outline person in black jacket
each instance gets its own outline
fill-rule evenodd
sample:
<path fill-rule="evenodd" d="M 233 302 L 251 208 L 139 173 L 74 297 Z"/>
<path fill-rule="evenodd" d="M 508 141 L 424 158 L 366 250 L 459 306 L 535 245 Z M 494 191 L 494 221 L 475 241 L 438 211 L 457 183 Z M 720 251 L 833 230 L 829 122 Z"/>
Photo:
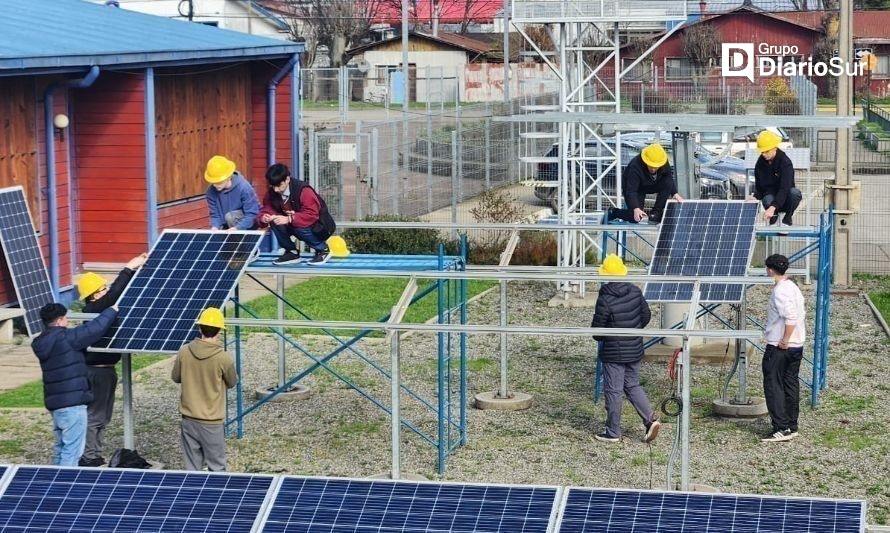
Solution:
<path fill-rule="evenodd" d="M 83 455 L 78 462 L 79 466 L 99 467 L 106 462 L 102 455 L 106 427 L 112 418 L 117 381 L 116 365 L 121 358 L 120 353 L 103 353 L 86 351 L 85 356 L 89 381 L 94 398 L 89 404 L 87 410 L 88 417 L 86 439 Z M 115 304 L 136 272 L 145 262 L 148 255 L 144 253 L 130 260 L 109 288 L 103 278 L 92 272 L 85 273 L 78 281 L 79 297 L 84 300 L 83 313 L 99 313 Z"/>
<path fill-rule="evenodd" d="M 45 329 L 32 343 L 32 349 L 40 362 L 43 380 L 45 407 L 51 412 L 55 436 L 54 465 L 76 466 L 84 448 L 87 423 L 87 406 L 93 399 L 84 358 L 84 350 L 103 336 L 112 325 L 118 314 L 117 306 L 113 306 L 103 311 L 97 318 L 72 329 L 68 329 L 67 309 L 59 303 L 53 303 L 43 306 L 39 311 Z"/>
<path fill-rule="evenodd" d="M 601 341 L 599 355 L 604 371 L 604 387 L 607 416 L 605 430 L 594 438 L 604 442 L 619 442 L 621 434 L 621 417 L 623 394 L 627 397 L 643 421 L 646 431 L 643 441 L 649 443 L 657 437 L 660 424 L 640 383 L 639 372 L 644 355 L 642 337 L 624 337 L 594 336 L 596 340 Z M 600 289 L 591 326 L 595 328 L 643 328 L 649 323 L 651 316 L 649 306 L 638 286 L 625 282 L 610 282 L 603 285 Z M 628 269 L 616 254 L 608 254 L 599 270 L 602 275 L 625 276 Z"/>
<path fill-rule="evenodd" d="M 802 193 L 795 185 L 793 164 L 787 154 L 778 148 L 782 138 L 769 130 L 765 130 L 758 135 L 757 146 L 761 154 L 754 167 L 755 183 L 752 197 L 761 201 L 764 208 L 764 219 L 771 225 L 776 224 L 778 217 L 778 213 L 785 213 L 781 223 L 791 227 L 793 214 L 802 200 Z"/>
<path fill-rule="evenodd" d="M 648 220 L 654 223 L 660 222 L 667 200 L 672 198 L 678 201 L 683 201 L 681 195 L 679 195 L 667 154 L 662 146 L 658 143 L 653 143 L 648 146 L 629 162 L 622 175 L 622 188 L 626 209 L 610 208 L 608 214 L 609 219 L 620 219 L 629 222 L 639 222 L 648 217 L 643 209 L 646 194 L 657 193 L 656 199 Z"/>

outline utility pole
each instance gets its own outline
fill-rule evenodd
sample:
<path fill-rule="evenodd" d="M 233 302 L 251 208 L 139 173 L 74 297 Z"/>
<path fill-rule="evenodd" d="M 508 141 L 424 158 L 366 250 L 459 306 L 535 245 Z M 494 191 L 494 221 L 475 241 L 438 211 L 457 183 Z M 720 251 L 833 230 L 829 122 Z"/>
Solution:
<path fill-rule="evenodd" d="M 410 74 L 408 49 L 409 45 L 408 6 L 408 0 L 402 0 L 401 5 L 401 34 L 403 86 L 402 119 L 402 159 L 406 174 L 408 166 L 409 141 L 409 119 L 408 109 L 410 98 Z"/>
<path fill-rule="evenodd" d="M 835 170 L 835 182 L 832 186 L 836 220 L 834 232 L 836 254 L 834 270 L 834 283 L 847 287 L 852 284 L 852 273 L 850 261 L 852 256 L 852 215 L 850 197 L 851 180 L 850 175 L 852 167 L 850 157 L 852 149 L 852 139 L 849 128 L 839 128 L 837 132 L 837 156 Z M 849 67 L 854 61 L 852 50 L 852 0 L 839 0 L 839 33 L 838 46 L 839 56 Z M 838 78 L 837 116 L 852 116 L 852 79 L 846 67 Z"/>

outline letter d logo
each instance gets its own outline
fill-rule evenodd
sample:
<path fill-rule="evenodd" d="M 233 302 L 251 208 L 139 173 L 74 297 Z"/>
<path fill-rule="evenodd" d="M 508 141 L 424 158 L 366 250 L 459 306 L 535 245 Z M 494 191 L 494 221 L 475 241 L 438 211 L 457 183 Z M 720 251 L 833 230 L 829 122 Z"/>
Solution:
<path fill-rule="evenodd" d="M 721 68 L 721 75 L 725 77 L 747 77 L 753 84 L 754 78 L 754 47 L 753 43 L 722 43 Z"/>

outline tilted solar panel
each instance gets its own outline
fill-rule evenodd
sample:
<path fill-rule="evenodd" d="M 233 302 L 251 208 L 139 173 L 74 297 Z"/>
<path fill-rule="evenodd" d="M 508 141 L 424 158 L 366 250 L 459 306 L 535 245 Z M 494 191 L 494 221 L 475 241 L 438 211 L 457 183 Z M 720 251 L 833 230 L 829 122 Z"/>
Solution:
<path fill-rule="evenodd" d="M 152 249 L 146 262 L 133 278 L 119 300 L 120 313 L 112 329 L 97 343 L 90 347 L 91 351 L 127 352 L 174 353 L 196 335 L 195 322 L 206 306 L 222 307 L 237 283 L 246 265 L 256 253 L 263 232 L 240 232 L 185 230 L 165 230 Z"/>
<path fill-rule="evenodd" d="M 0 500 L 0 531 L 92 531 L 115 532 L 153 531 L 176 532 L 248 532 L 252 530 L 268 496 L 274 477 L 261 475 L 169 472 L 145 470 L 84 469 L 57 467 L 19 466 Z"/>
<path fill-rule="evenodd" d="M 745 532 L 814 532 L 861 533 L 865 531 L 865 505 L 863 501 L 701 493 L 569 488 L 565 496 L 558 529 L 559 533 L 686 532 L 740 533 Z"/>
<path fill-rule="evenodd" d="M 352 531 L 399 532 L 408 531 L 546 533 L 554 512 L 557 487 L 545 487 L 443 483 L 423 483 L 402 481 L 288 477 L 284 477 L 263 524 L 262 531 L 267 533 Z"/>
<path fill-rule="evenodd" d="M 754 230 L 758 209 L 758 203 L 735 201 L 673 201 L 668 203 L 661 225 L 652 261 L 649 266 L 649 275 L 692 276 L 746 276 L 754 242 Z M 653 302 L 687 302 L 692 299 L 693 283 L 677 283 L 647 282 L 644 291 L 646 299 Z M 744 286 L 740 284 L 701 284 L 700 303 L 740 302 L 742 298 Z"/>
<path fill-rule="evenodd" d="M 42 254 L 37 239 L 27 203 L 21 186 L 0 189 L 0 241 L 12 279 L 19 305 L 25 312 L 25 322 L 29 335 L 33 337 L 41 332 L 43 328 L 39 313 L 40 308 L 45 304 L 53 302 L 52 288 Z"/>

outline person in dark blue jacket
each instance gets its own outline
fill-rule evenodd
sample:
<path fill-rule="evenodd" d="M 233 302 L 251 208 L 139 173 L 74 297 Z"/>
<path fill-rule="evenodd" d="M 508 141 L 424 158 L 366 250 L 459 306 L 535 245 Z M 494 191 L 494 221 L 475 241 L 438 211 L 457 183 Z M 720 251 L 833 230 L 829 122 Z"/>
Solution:
<path fill-rule="evenodd" d="M 250 182 L 236 170 L 235 162 L 217 154 L 208 161 L 204 175 L 205 179 L 210 185 L 207 189 L 205 196 L 209 209 L 211 228 L 218 230 L 250 230 L 256 228 L 256 218 L 260 209 L 259 199 L 255 190 Z"/>
<path fill-rule="evenodd" d="M 644 355 L 642 337 L 627 337 L 595 336 L 596 340 L 601 341 L 599 355 L 604 371 L 604 388 L 607 417 L 605 430 L 595 436 L 596 440 L 613 443 L 619 442 L 621 434 L 621 413 L 625 394 L 643 421 L 646 432 L 643 441 L 649 443 L 657 437 L 660 424 L 640 383 L 639 372 Z M 591 326 L 595 328 L 644 328 L 651 319 L 650 308 L 641 291 L 637 286 L 627 282 L 610 282 L 603 285 L 600 289 Z M 603 275 L 623 276 L 627 274 L 627 268 L 616 254 L 608 254 L 598 271 Z"/>
<path fill-rule="evenodd" d="M 87 405 L 94 399 L 90 387 L 84 353 L 86 348 L 100 339 L 112 325 L 117 316 L 117 305 L 106 309 L 93 320 L 68 330 L 67 309 L 59 303 L 49 303 L 39 310 L 45 329 L 32 343 L 32 349 L 40 362 L 43 378 L 45 406 L 52 416 L 55 436 L 54 465 L 77 466 L 84 449 L 87 424 Z"/>

